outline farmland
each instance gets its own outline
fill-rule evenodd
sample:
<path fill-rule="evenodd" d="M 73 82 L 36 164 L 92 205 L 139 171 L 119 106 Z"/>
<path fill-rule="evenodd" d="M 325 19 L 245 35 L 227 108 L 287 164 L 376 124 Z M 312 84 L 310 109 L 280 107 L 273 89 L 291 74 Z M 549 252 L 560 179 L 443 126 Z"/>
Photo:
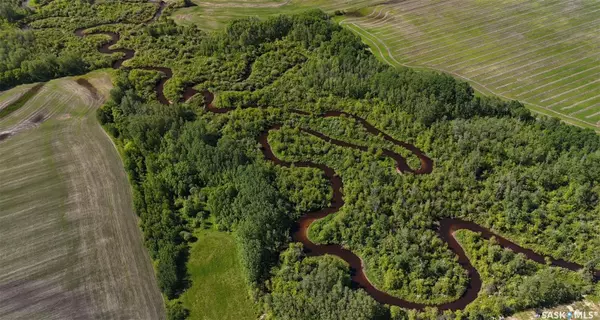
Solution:
<path fill-rule="evenodd" d="M 110 79 L 105 72 L 95 72 L 83 78 L 69 78 L 54 80 L 46 83 L 18 109 L 0 119 L 0 130 L 4 135 L 0 148 L 0 319 L 64 319 L 83 318 L 106 319 L 161 319 L 164 315 L 162 299 L 157 287 L 151 263 L 142 241 L 131 201 L 130 188 L 117 151 L 96 120 L 95 111 L 102 103 L 111 85 Z M 10 106 L 26 94 L 34 85 L 25 85 L 0 93 L 0 106 Z M 94 85 L 87 88 L 79 84 Z"/>
<path fill-rule="evenodd" d="M 344 19 L 342 23 L 362 37 L 382 59 L 391 64 L 425 68 L 443 71 L 469 82 L 480 92 L 521 101 L 537 112 L 562 118 L 573 124 L 598 129 L 600 125 L 600 40 L 596 33 L 600 24 L 600 3 L 592 1 L 474 1 L 470 0 L 448 1 L 424 1 L 411 0 L 389 3 L 362 9 L 355 14 L 359 16 Z"/>

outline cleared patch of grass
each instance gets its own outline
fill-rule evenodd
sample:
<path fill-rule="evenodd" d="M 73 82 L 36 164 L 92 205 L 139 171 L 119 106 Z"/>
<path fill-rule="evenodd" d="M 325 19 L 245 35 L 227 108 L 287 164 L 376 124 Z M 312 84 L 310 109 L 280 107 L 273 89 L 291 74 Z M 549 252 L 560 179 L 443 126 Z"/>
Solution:
<path fill-rule="evenodd" d="M 195 234 L 198 240 L 191 245 L 190 258 L 187 264 L 187 268 L 193 285 L 179 298 L 191 312 L 189 320 L 230 320 L 257 319 L 257 311 L 249 295 L 248 288 L 243 278 L 242 267 L 239 260 L 235 243 L 234 237 L 230 234 L 213 230 L 198 230 Z"/>

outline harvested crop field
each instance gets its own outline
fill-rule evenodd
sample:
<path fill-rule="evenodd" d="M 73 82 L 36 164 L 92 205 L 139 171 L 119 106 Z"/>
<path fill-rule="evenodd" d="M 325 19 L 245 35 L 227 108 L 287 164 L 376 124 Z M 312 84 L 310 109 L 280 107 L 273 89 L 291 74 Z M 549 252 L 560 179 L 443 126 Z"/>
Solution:
<path fill-rule="evenodd" d="M 95 111 L 103 102 L 111 86 L 109 75 L 101 71 L 84 77 L 98 92 L 91 91 L 74 78 L 64 78 L 48 82 L 21 107 L 0 119 L 0 133 L 5 135 L 0 142 L 0 319 L 164 319 L 163 300 L 157 287 L 152 264 L 144 246 L 133 209 L 129 183 L 117 150 L 96 120 Z M 13 100 L 32 86 L 14 88 L 0 94 L 0 102 Z"/>
<path fill-rule="evenodd" d="M 535 111 L 560 118 L 573 124 L 598 129 L 600 125 L 600 39 L 597 33 L 600 23 L 600 1 L 532 1 L 418 0 L 401 1 L 393 1 L 359 10 L 358 15 L 347 16 L 341 22 L 363 38 L 378 56 L 390 64 L 425 68 L 443 71 L 470 82 L 476 89 L 485 94 L 494 94 L 504 98 L 520 100 Z"/>

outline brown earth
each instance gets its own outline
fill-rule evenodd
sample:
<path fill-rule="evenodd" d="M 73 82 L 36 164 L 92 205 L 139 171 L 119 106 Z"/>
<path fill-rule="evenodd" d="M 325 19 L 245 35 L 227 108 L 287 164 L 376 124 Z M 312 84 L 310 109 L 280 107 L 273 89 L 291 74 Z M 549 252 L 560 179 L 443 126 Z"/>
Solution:
<path fill-rule="evenodd" d="M 95 111 L 103 102 L 107 93 L 104 89 L 94 95 L 71 79 L 60 79 L 47 83 L 39 98 L 28 102 L 24 107 L 24 123 L 44 119 L 40 124 L 0 142 L 0 258 L 0 319 L 165 319 L 165 312 L 162 297 L 158 289 L 152 264 L 144 245 L 133 208 L 130 186 L 117 150 L 96 120 Z M 104 73 L 90 76 L 89 83 L 110 84 L 110 78 Z M 60 119 L 66 114 L 72 114 L 71 118 Z M 0 132 L 4 130 L 0 121 Z"/>

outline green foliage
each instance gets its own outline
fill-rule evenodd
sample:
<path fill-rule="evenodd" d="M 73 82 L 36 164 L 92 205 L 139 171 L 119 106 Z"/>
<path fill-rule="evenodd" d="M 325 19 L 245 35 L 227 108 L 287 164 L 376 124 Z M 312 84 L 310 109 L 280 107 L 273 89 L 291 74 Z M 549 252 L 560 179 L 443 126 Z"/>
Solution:
<path fill-rule="evenodd" d="M 276 179 L 277 188 L 286 199 L 293 205 L 297 215 L 308 212 L 315 211 L 320 208 L 327 206 L 332 196 L 332 191 L 326 180 L 323 178 L 322 174 L 319 170 L 311 168 L 290 168 L 280 167 Z"/>
<path fill-rule="evenodd" d="M 22 10 L 19 10 L 19 1 L 12 1 L 4 0 L 0 5 L 0 22 L 3 20 L 7 22 L 11 23 L 15 22 L 20 19 L 24 16 Z"/>
<path fill-rule="evenodd" d="M 183 286 L 183 282 L 186 276 L 185 268 L 181 267 L 185 264 L 180 261 L 185 260 L 184 256 L 187 248 L 184 246 L 174 246 L 173 244 L 167 243 L 159 247 L 157 258 L 158 262 L 157 269 L 157 278 L 159 287 L 168 299 L 172 299 L 179 293 Z"/>
<path fill-rule="evenodd" d="M 350 286 L 349 268 L 339 259 L 329 256 L 314 258 L 303 258 L 302 245 L 290 244 L 289 248 L 281 254 L 281 264 L 275 272 L 270 284 L 270 293 L 265 298 L 272 311 L 272 316 L 277 319 L 386 319 L 386 310 L 378 304 L 363 290 L 353 290 Z"/>
<path fill-rule="evenodd" d="M 106 63 L 106 59 L 93 52 L 95 48 L 82 46 L 75 36 L 65 35 L 61 32 L 56 30 L 45 30 L 39 31 L 27 30 L 9 30 L 0 31 L 0 90 L 22 83 L 45 81 L 53 78 L 76 74 L 81 74 Z"/>
<path fill-rule="evenodd" d="M 251 18 L 232 22 L 225 31 L 206 35 L 193 27 L 180 27 L 167 20 L 147 26 L 122 30 L 122 46 L 136 50 L 136 56 L 126 63 L 133 67 L 160 65 L 173 69 L 173 77 L 165 86 L 165 95 L 175 102 L 190 83 L 216 93 L 216 106 L 237 108 L 223 115 L 204 111 L 197 97 L 189 103 L 158 104 L 149 86 L 158 79 L 154 73 L 122 70 L 109 101 L 99 112 L 100 120 L 119 143 L 133 187 L 135 204 L 150 254 L 157 262 L 160 286 L 167 297 L 176 297 L 187 284 L 183 267 L 190 233 L 198 226 L 215 223 L 218 230 L 235 230 L 246 281 L 266 299 L 266 313 L 281 318 L 315 318 L 376 317 L 387 313 L 362 291 L 350 290 L 347 268 L 332 258 L 303 258 L 296 246 L 280 255 L 288 245 L 290 228 L 299 215 L 328 205 L 332 193 L 319 170 L 279 167 L 264 159 L 256 138 L 274 123 L 284 123 L 283 127 L 269 134 L 269 142 L 277 156 L 286 161 L 310 161 L 333 168 L 343 181 L 344 205 L 339 212 L 313 224 L 309 235 L 316 242 L 341 244 L 363 258 L 370 281 L 390 294 L 412 301 L 434 304 L 455 300 L 464 293 L 469 279 L 455 257 L 434 231 L 439 218 L 459 217 L 476 222 L 538 252 L 584 264 L 593 264 L 600 259 L 599 217 L 600 139 L 592 132 L 547 119 L 534 119 L 520 103 L 474 97 L 471 87 L 446 75 L 391 68 L 378 62 L 357 37 L 330 21 L 322 12 L 309 12 L 298 15 L 274 17 L 263 22 Z M 461 318 L 510 313 L 521 308 L 547 305 L 574 299 L 588 290 L 580 275 L 556 269 L 537 270 L 521 258 L 500 253 L 501 269 L 486 267 L 486 255 L 474 254 L 472 260 L 485 277 L 504 279 L 485 289 L 507 295 L 491 295 L 474 303 L 472 309 L 443 316 Z M 381 149 L 390 148 L 409 157 L 409 152 L 365 131 L 361 124 L 345 118 L 320 119 L 314 115 L 334 109 L 358 115 L 397 139 L 414 143 L 436 162 L 432 174 L 419 176 L 396 173 L 393 161 L 383 156 Z M 307 128 L 368 148 L 364 151 L 336 146 L 301 130 Z M 414 312 L 390 309 L 392 318 L 418 317 Z M 418 314 L 423 318 L 435 318 L 435 308 Z M 311 112 L 312 116 L 291 112 L 291 108 Z M 534 286 L 544 288 L 538 295 L 531 292 Z"/>
<path fill-rule="evenodd" d="M 37 8 L 35 12 L 28 20 L 31 27 L 35 29 L 50 28 L 63 28 L 72 31 L 77 28 L 88 27 L 112 23 L 139 23 L 147 21 L 152 17 L 157 9 L 156 5 L 151 3 L 138 1 L 133 2 L 129 1 L 109 1 L 105 2 L 97 1 L 75 0 L 55 0 L 45 5 Z"/>
<path fill-rule="evenodd" d="M 21 1 L 10 1 L 0 3 L 0 91 L 24 83 L 38 82 L 64 76 L 82 74 L 101 67 L 111 66 L 111 59 L 99 53 L 97 49 L 105 37 L 97 36 L 88 39 L 75 36 L 74 32 L 77 28 L 81 28 L 110 23 L 139 23 L 149 20 L 156 10 L 156 5 L 149 3 L 115 1 L 94 3 L 82 0 L 57 0 L 36 8 L 35 13 L 20 7 Z"/>
<path fill-rule="evenodd" d="M 138 69 L 133 69 L 129 75 L 129 80 L 134 84 L 134 90 L 144 97 L 148 99 L 156 99 L 156 95 L 155 84 L 160 80 L 161 76 L 159 72 L 155 71 L 151 71 Z"/>
<path fill-rule="evenodd" d="M 458 231 L 457 237 L 470 259 L 482 277 L 483 283 L 483 288 L 477 302 L 468 307 L 467 311 L 472 317 L 478 314 L 482 316 L 501 316 L 534 307 L 550 307 L 581 298 L 581 294 L 592 290 L 590 279 L 583 274 L 570 272 L 563 269 L 537 264 L 528 260 L 524 255 L 515 253 L 507 249 L 503 249 L 494 241 L 485 241 L 477 234 L 470 231 Z"/>
<path fill-rule="evenodd" d="M 189 311 L 184 308 L 182 304 L 178 301 L 176 302 L 167 304 L 167 320 L 186 320 L 189 315 Z"/>

